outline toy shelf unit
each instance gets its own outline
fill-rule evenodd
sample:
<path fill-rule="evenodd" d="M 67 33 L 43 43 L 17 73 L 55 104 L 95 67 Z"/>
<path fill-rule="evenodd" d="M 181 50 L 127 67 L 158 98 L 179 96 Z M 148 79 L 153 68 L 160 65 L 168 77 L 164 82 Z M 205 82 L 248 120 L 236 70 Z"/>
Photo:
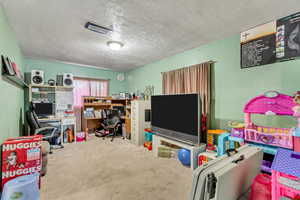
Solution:
<path fill-rule="evenodd" d="M 271 91 L 256 97 L 250 100 L 244 107 L 245 119 L 244 137 L 246 141 L 258 143 L 268 145 L 290 149 L 293 149 L 293 136 L 294 128 L 276 128 L 272 127 L 260 126 L 254 124 L 251 119 L 252 114 L 270 115 L 289 116 L 295 116 L 293 109 L 296 105 L 293 101 L 293 98 L 290 96 L 278 93 L 278 92 Z"/>

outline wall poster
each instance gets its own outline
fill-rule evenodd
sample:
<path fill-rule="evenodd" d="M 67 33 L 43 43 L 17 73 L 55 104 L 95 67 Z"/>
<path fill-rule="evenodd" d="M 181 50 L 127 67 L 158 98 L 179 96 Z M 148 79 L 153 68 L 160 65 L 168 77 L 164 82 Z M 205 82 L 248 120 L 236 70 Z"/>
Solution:
<path fill-rule="evenodd" d="M 300 57 L 300 12 L 295 14 L 258 26 L 247 31 L 242 32 L 240 36 L 241 54 L 241 69 L 246 68 L 264 65 L 286 60 L 295 59 L 296 57 Z"/>
<path fill-rule="evenodd" d="M 284 60 L 292 58 L 299 57 L 300 55 L 300 13 L 297 13 L 281 19 L 277 20 L 277 26 L 276 47 L 276 58 L 279 60 Z"/>

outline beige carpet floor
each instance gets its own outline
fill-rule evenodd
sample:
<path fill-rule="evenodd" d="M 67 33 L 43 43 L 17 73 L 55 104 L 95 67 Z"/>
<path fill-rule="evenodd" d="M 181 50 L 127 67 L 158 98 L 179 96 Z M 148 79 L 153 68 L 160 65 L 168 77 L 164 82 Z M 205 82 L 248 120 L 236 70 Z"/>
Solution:
<path fill-rule="evenodd" d="M 154 157 L 152 153 L 141 147 L 138 147 L 125 140 L 118 138 L 112 143 L 109 139 L 103 140 L 94 136 L 88 141 L 83 143 L 71 144 L 66 145 L 64 149 L 54 150 L 53 154 L 49 156 L 48 172 L 46 176 L 42 178 L 41 200 L 46 200 L 187 200 L 189 194 L 192 181 L 192 170 L 183 166 L 177 160 L 173 159 L 158 158 Z"/>

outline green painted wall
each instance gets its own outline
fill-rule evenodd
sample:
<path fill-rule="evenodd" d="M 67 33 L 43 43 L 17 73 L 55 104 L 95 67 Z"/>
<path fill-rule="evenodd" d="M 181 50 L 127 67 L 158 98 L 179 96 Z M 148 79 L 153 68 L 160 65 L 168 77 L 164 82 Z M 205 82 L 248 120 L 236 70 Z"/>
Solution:
<path fill-rule="evenodd" d="M 76 76 L 82 77 L 110 79 L 110 95 L 116 93 L 123 92 L 127 90 L 126 86 L 127 86 L 125 81 L 119 82 L 121 81 L 116 80 L 116 77 L 119 72 L 114 72 L 114 71 L 98 69 L 81 66 L 63 63 L 62 62 L 58 62 L 42 60 L 28 59 L 25 58 L 26 71 L 30 71 L 34 69 L 43 70 L 45 74 L 46 82 L 50 79 L 52 79 L 56 80 L 56 76 L 57 74 L 68 73 L 73 73 L 75 77 Z"/>
<path fill-rule="evenodd" d="M 228 120 L 243 120 L 243 114 L 242 110 L 245 103 L 251 98 L 263 93 L 268 90 L 276 90 L 291 95 L 296 91 L 300 90 L 300 60 L 284 62 L 262 66 L 246 69 L 240 69 L 240 49 L 239 36 L 237 35 L 226 39 L 217 41 L 161 60 L 127 72 L 128 86 L 129 91 L 134 92 L 138 90 L 143 91 L 146 85 L 155 85 L 155 94 L 160 94 L 162 85 L 161 72 L 167 71 L 211 60 L 217 61 L 214 66 L 213 71 L 213 88 L 212 121 L 213 129 L 218 127 L 225 128 Z M 279 120 L 277 118 L 269 117 L 257 117 L 254 119 L 261 123 L 275 124 L 277 126 L 288 126 L 296 123 L 296 119 L 285 119 Z"/>
<path fill-rule="evenodd" d="M 23 89 L 16 86 L 6 80 L 0 75 L 0 103 L 1 107 L 0 116 L 0 143 L 8 137 L 12 137 L 19 136 L 22 130 L 23 118 L 23 112 L 24 100 L 24 93 Z M 23 59 L 21 51 L 19 47 L 13 31 L 9 25 L 4 10 L 0 4 L 0 54 L 10 57 L 12 61 L 16 62 L 20 69 L 23 71 Z"/>

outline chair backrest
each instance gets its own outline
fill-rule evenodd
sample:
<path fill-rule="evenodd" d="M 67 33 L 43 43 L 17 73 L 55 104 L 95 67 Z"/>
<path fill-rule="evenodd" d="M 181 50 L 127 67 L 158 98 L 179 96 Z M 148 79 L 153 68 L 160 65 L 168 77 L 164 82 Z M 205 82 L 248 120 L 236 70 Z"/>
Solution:
<path fill-rule="evenodd" d="M 119 111 L 118 110 L 114 110 L 114 108 L 111 112 L 111 118 L 117 118 L 119 122 L 121 121 L 121 117 Z"/>
<path fill-rule="evenodd" d="M 29 109 L 26 113 L 26 117 L 28 124 L 30 128 L 30 133 L 33 135 L 36 129 L 42 128 L 41 127 L 41 126 L 38 120 L 38 118 L 34 110 L 34 105 L 32 102 Z"/>
<path fill-rule="evenodd" d="M 114 109 L 110 110 L 109 109 L 109 113 L 111 114 L 107 115 L 107 117 L 104 123 L 104 124 L 108 125 L 112 125 L 117 126 L 120 122 L 121 124 L 121 118 L 118 111 L 116 110 L 112 110 Z"/>

